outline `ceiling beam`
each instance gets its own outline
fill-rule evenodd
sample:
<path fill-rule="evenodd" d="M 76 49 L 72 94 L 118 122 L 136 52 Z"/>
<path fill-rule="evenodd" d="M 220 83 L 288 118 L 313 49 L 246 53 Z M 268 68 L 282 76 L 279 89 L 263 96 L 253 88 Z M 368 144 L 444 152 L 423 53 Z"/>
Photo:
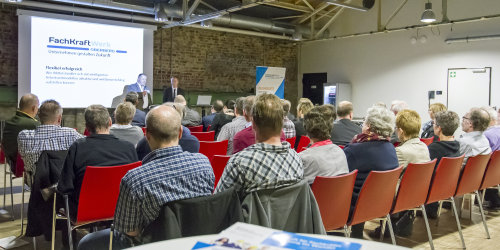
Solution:
<path fill-rule="evenodd" d="M 299 24 L 303 23 L 314 15 L 318 14 L 320 12 L 325 8 L 329 6 L 329 4 L 325 3 L 323 3 L 319 5 L 313 12 L 309 13 L 302 18 L 298 21 Z"/>
<path fill-rule="evenodd" d="M 187 11 L 186 14 L 186 18 L 190 18 L 190 17 L 196 9 L 201 1 L 202 0 L 194 0 L 194 1 L 191 6 Z"/>
<path fill-rule="evenodd" d="M 323 18 L 327 16 L 329 16 L 329 14 L 340 9 L 342 7 L 337 6 L 335 7 L 334 7 L 326 12 L 325 14 L 319 16 L 316 20 L 317 21 L 318 21 Z"/>
<path fill-rule="evenodd" d="M 320 36 L 333 22 L 334 21 L 338 18 L 339 15 L 343 12 L 344 8 L 342 8 L 325 24 L 314 36 L 314 38 L 316 38 Z"/>
<path fill-rule="evenodd" d="M 312 4 L 308 4 L 310 3 L 306 0 L 302 0 L 302 2 L 304 2 L 313 12 L 314 10 L 314 8 L 310 5 Z"/>

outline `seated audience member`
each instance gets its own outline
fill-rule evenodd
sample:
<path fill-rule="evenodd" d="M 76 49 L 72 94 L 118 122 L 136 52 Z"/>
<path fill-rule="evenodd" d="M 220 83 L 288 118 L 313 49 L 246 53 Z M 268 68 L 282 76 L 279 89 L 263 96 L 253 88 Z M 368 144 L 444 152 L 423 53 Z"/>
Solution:
<path fill-rule="evenodd" d="M 436 168 L 442 157 L 456 157 L 460 156 L 460 146 L 459 142 L 455 140 L 453 135 L 459 125 L 460 120 L 458 114 L 452 111 L 441 111 L 433 115 L 434 119 L 433 123 L 432 123 L 434 130 L 433 134 L 439 138 L 438 142 L 436 140 L 428 146 L 429 154 L 431 160 L 437 159 Z M 426 205 L 426 213 L 429 218 L 437 218 L 438 202 L 437 202 Z"/>
<path fill-rule="evenodd" d="M 347 145 L 344 150 L 347 160 L 349 171 L 358 170 L 354 187 L 351 203 L 351 208 L 354 208 L 360 191 L 364 182 L 371 171 L 384 171 L 394 169 L 399 166 L 395 148 L 390 141 L 390 137 L 393 132 L 395 124 L 395 117 L 393 113 L 387 109 L 379 106 L 374 106 L 368 109 L 364 124 L 363 123 L 362 133 L 355 136 L 349 145 Z M 364 222 L 352 227 L 352 237 L 359 238 L 363 237 Z"/>
<path fill-rule="evenodd" d="M 179 144 L 184 151 L 192 153 L 198 153 L 200 145 L 199 140 L 195 136 L 191 135 L 190 130 L 186 127 L 182 126 L 183 130 L 182 131 L 182 135 L 179 141 Z M 151 150 L 147 141 L 146 137 L 143 137 L 138 143 L 136 147 L 137 156 L 141 161 L 145 156 L 151 152 Z M 167 102 L 159 106 L 164 106 L 173 107 L 179 114 L 181 118 L 185 114 L 183 113 L 184 105 L 175 104 L 171 102 Z"/>
<path fill-rule="evenodd" d="M 236 133 L 244 129 L 247 122 L 243 115 L 244 97 L 240 97 L 236 99 L 236 103 L 234 107 L 234 111 L 235 117 L 232 122 L 226 124 L 222 128 L 217 138 L 217 141 L 221 141 L 228 140 L 227 154 L 230 155 L 233 153 L 233 139 Z"/>
<path fill-rule="evenodd" d="M 224 125 L 230 122 L 234 119 L 234 114 L 233 110 L 235 103 L 235 101 L 231 100 L 227 100 L 226 103 L 223 108 L 223 112 L 220 113 L 215 116 L 212 122 L 212 124 L 210 128 L 210 131 L 215 131 L 214 140 L 217 140 L 219 134 L 221 130 Z"/>
<path fill-rule="evenodd" d="M 420 137 L 423 138 L 429 138 L 434 137 L 434 140 L 436 140 L 438 136 L 434 134 L 433 123 L 435 119 L 435 115 L 439 112 L 445 111 L 448 109 L 447 108 L 444 104 L 440 103 L 434 103 L 429 106 L 429 108 L 428 113 L 431 120 L 425 123 L 422 127 L 422 131 L 423 131 Z"/>
<path fill-rule="evenodd" d="M 47 100 L 42 103 L 39 110 L 39 117 L 41 125 L 37 126 L 35 130 L 24 130 L 19 133 L 18 140 L 18 144 L 19 152 L 24 162 L 25 170 L 27 174 L 28 183 L 30 186 L 32 182 L 31 180 L 35 173 L 35 165 L 42 151 L 49 150 L 68 150 L 75 140 L 83 138 L 83 135 L 79 134 L 75 129 L 60 126 L 62 118 L 63 109 L 57 101 L 53 100 Z"/>
<path fill-rule="evenodd" d="M 145 112 L 141 110 L 136 108 L 136 110 L 134 116 L 132 120 L 131 125 L 141 127 L 145 127 L 145 120 L 146 114 Z M 137 92 L 130 92 L 126 94 L 125 102 L 133 103 L 132 104 L 134 105 L 135 108 L 138 104 L 138 96 Z"/>
<path fill-rule="evenodd" d="M 69 203 L 72 217 L 76 219 L 78 201 L 81 187 L 86 168 L 88 166 L 113 166 L 127 164 L 138 161 L 134 146 L 129 142 L 121 140 L 109 134 L 111 123 L 111 119 L 107 110 L 103 105 L 90 105 L 85 111 L 84 115 L 86 128 L 91 134 L 87 137 L 76 140 L 70 147 L 62 170 L 57 188 L 58 192 L 69 195 Z"/>
<path fill-rule="evenodd" d="M 343 101 L 339 103 L 337 110 L 337 114 L 339 118 L 334 124 L 334 127 L 331 133 L 331 139 L 334 144 L 346 146 L 350 142 L 354 136 L 361 133 L 361 127 L 352 122 L 353 116 L 353 106 L 351 102 Z"/>
<path fill-rule="evenodd" d="M 333 125 L 332 121 L 321 111 L 319 107 L 315 107 L 304 116 L 304 126 L 309 137 L 310 137 L 312 144 L 308 149 L 299 153 L 304 166 L 304 179 L 308 181 L 309 185 L 313 183 L 316 176 L 334 176 L 347 173 L 349 172 L 346 157 L 342 149 L 341 149 L 330 140 L 330 135 Z"/>
<path fill-rule="evenodd" d="M 199 126 L 201 123 L 201 118 L 198 112 L 189 108 L 187 105 L 185 98 L 181 95 L 177 95 L 174 100 L 174 103 L 176 103 L 184 105 L 184 116 L 182 120 L 182 125 L 190 127 L 191 126 Z"/>
<path fill-rule="evenodd" d="M 133 246 L 124 238 L 135 238 L 135 242 L 140 242 L 140 234 L 143 229 L 158 217 L 163 205 L 173 201 L 211 195 L 215 180 L 212 168 L 207 157 L 198 153 L 184 152 L 178 143 L 182 133 L 181 119 L 178 112 L 174 108 L 162 105 L 151 110 L 148 114 L 146 119 L 147 129 L 146 136 L 148 143 L 153 151 L 144 158 L 143 165 L 128 172 L 123 178 L 120 185 L 120 191 L 115 213 L 114 222 L 115 227 L 113 245 L 121 249 Z M 86 235 L 79 244 L 78 249 L 108 249 L 110 229 Z"/>
<path fill-rule="evenodd" d="M 284 109 L 285 109 L 287 113 L 284 115 L 287 116 L 289 120 L 293 121 L 297 118 L 290 112 L 291 106 L 291 102 L 289 100 L 283 99 L 283 101 Z"/>
<path fill-rule="evenodd" d="M 302 161 L 297 153 L 290 146 L 289 142 L 281 142 L 280 135 L 282 132 L 284 112 L 279 98 L 272 94 L 262 94 L 257 96 L 252 108 L 252 127 L 255 131 L 257 144 L 252 145 L 239 153 L 232 156 L 228 162 L 217 186 L 215 192 L 220 192 L 233 186 L 238 185 L 244 192 L 249 193 L 253 191 L 265 189 L 272 189 L 290 185 L 300 181 L 303 177 L 303 166 Z"/>
<path fill-rule="evenodd" d="M 294 126 L 296 131 L 296 141 L 294 147 L 295 148 L 297 148 L 301 136 L 306 136 L 306 132 L 303 125 L 303 121 L 304 117 L 314 106 L 312 102 L 309 99 L 305 98 L 301 98 L 297 106 L 297 118 L 294 122 Z"/>
<path fill-rule="evenodd" d="M 281 101 L 284 111 L 285 117 L 284 115 L 283 127 L 283 131 L 285 134 L 285 136 L 288 140 L 288 138 L 292 138 L 296 136 L 296 134 L 295 127 L 293 123 L 287 116 L 288 112 L 289 114 L 290 106 L 290 102 L 286 100 L 282 99 Z"/>
<path fill-rule="evenodd" d="M 399 112 L 396 117 L 396 133 L 400 142 L 399 146 L 396 149 L 396 154 L 398 158 L 399 165 L 405 169 L 409 163 L 421 163 L 430 161 L 429 155 L 429 151 L 425 143 L 421 142 L 418 136 L 420 129 L 421 125 L 421 121 L 420 117 L 416 111 L 406 109 Z"/>
<path fill-rule="evenodd" d="M 391 108 L 389 109 L 395 114 L 393 115 L 397 115 L 399 111 L 404 110 L 402 109 L 407 109 L 408 106 L 406 102 L 398 100 L 394 100 L 391 104 Z M 394 131 L 392 135 L 391 136 L 391 143 L 398 143 L 399 141 L 398 137 L 397 136 L 395 128 Z"/>
<path fill-rule="evenodd" d="M 222 113 L 223 108 L 223 104 L 221 100 L 217 100 L 213 102 L 211 108 L 211 114 L 209 115 L 204 116 L 202 119 L 203 131 L 207 131 L 209 126 L 212 125 L 214 118 L 217 114 Z"/>
<path fill-rule="evenodd" d="M 256 138 L 255 133 L 252 127 L 252 107 L 255 100 L 255 96 L 249 96 L 245 98 L 243 107 L 243 114 L 247 122 L 244 129 L 237 133 L 235 135 L 233 139 L 233 155 L 256 143 Z M 281 132 L 281 136 L 280 138 L 282 142 L 286 140 L 285 136 L 283 132 Z"/>
<path fill-rule="evenodd" d="M 37 116 L 39 105 L 39 101 L 37 96 L 33 94 L 27 94 L 22 96 L 19 102 L 19 108 L 16 112 L 15 116 L 9 120 L 5 122 L 5 126 L 3 132 L 2 142 L 1 142 L 6 158 L 11 164 L 11 168 L 12 172 L 15 172 L 16 161 L 17 157 L 18 147 L 18 142 L 17 140 L 19 132 L 26 129 L 31 130 L 35 129 L 41 123 L 35 119 L 36 114 Z"/>
<path fill-rule="evenodd" d="M 465 166 L 468 157 L 475 156 L 481 154 L 486 154 L 491 153 L 491 150 L 488 139 L 486 137 L 483 132 L 487 129 L 490 123 L 490 117 L 487 111 L 483 109 L 477 108 L 473 108 L 462 117 L 462 130 L 466 133 L 456 140 L 460 143 L 460 154 L 464 154 L 465 156 L 463 164 Z"/>
<path fill-rule="evenodd" d="M 129 142 L 136 146 L 139 140 L 140 140 L 145 136 L 141 128 L 136 126 L 131 125 L 132 120 L 136 111 L 135 105 L 134 107 L 130 102 L 126 102 L 118 105 L 115 111 L 115 117 L 116 123 L 112 125 L 110 129 L 110 133 L 119 139 L 121 139 Z M 135 93 L 134 91 L 130 93 Z"/>
<path fill-rule="evenodd" d="M 489 107 L 482 108 L 487 111 L 490 117 L 490 122 L 488 127 L 485 131 L 484 134 L 488 140 L 490 145 L 491 150 L 494 151 L 500 150 L 500 125 L 497 125 L 498 121 L 498 117 L 497 113 L 493 108 Z"/>

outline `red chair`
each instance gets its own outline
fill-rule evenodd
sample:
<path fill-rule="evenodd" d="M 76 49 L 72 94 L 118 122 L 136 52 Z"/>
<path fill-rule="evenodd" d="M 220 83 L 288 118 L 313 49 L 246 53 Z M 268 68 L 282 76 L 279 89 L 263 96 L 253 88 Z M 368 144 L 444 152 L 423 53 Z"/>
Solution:
<path fill-rule="evenodd" d="M 500 150 L 498 150 L 493 152 L 490 159 L 483 178 L 479 189 L 483 191 L 483 201 L 484 199 L 484 195 L 485 191 L 484 190 L 487 188 L 497 186 L 500 184 Z"/>
<path fill-rule="evenodd" d="M 141 127 L 142 130 L 144 134 L 145 137 L 146 134 L 146 127 Z"/>
<path fill-rule="evenodd" d="M 484 227 L 486 232 L 487 238 L 490 239 L 490 237 L 485 218 L 481 199 L 478 192 L 489 160 L 492 154 L 487 154 L 485 155 L 478 155 L 471 157 L 469 157 L 465 166 L 462 171 L 458 185 L 454 196 L 461 196 L 467 194 L 472 193 L 476 194 Z M 470 202 L 470 217 L 472 220 L 472 211 L 473 201 L 471 197 Z M 463 208 L 463 201 L 462 206 Z"/>
<path fill-rule="evenodd" d="M 211 125 L 208 125 L 207 129 L 206 130 L 207 132 L 210 131 Z"/>
<path fill-rule="evenodd" d="M 89 136 L 91 134 L 90 131 L 89 132 L 87 128 L 85 128 L 83 135 L 85 136 Z"/>
<path fill-rule="evenodd" d="M 306 136 L 301 136 L 297 147 L 297 153 L 301 153 L 299 152 L 303 151 L 303 148 L 309 146 L 310 142 L 310 138 Z"/>
<path fill-rule="evenodd" d="M 425 203 L 430 204 L 435 202 L 439 202 L 438 215 L 440 214 L 441 206 L 443 200 L 451 199 L 452 208 L 455 216 L 459 234 L 462 242 L 462 246 L 465 250 L 465 245 L 457 212 L 453 197 L 456 190 L 464 156 L 463 154 L 462 156 L 453 158 L 449 157 L 443 157 L 437 167 L 430 187 L 429 192 L 427 199 Z"/>
<path fill-rule="evenodd" d="M 349 216 L 350 204 L 354 185 L 357 173 L 357 169 L 349 173 L 341 176 L 329 177 L 317 176 L 312 184 L 311 188 L 318 204 L 323 223 L 326 231 L 332 231 L 339 228 L 344 227 L 344 233 L 347 238 L 348 236 L 347 222 Z"/>
<path fill-rule="evenodd" d="M 12 180 L 12 172 L 10 171 L 10 167 L 9 163 L 6 159 L 3 146 L 2 144 L 0 147 L 0 164 L 4 164 L 4 174 L 3 201 L 3 206 L 5 209 L 6 201 L 6 194 L 7 186 L 6 188 L 7 179 L 7 175 L 10 175 L 10 179 L 9 177 L 10 183 L 11 203 L 11 212 L 10 214 L 11 220 L 14 220 L 14 212 L 13 199 Z"/>
<path fill-rule="evenodd" d="M 189 132 L 203 132 L 203 125 L 199 125 L 201 126 L 194 126 L 188 127 L 190 126 L 186 127 L 191 131 Z"/>
<path fill-rule="evenodd" d="M 433 141 L 435 139 L 432 137 L 430 138 L 420 138 L 420 141 L 424 142 L 428 147 Z"/>
<path fill-rule="evenodd" d="M 343 145 L 339 145 L 338 144 L 339 148 L 344 149 L 346 147 Z"/>
<path fill-rule="evenodd" d="M 216 187 L 223 173 L 225 167 L 227 163 L 231 156 L 227 155 L 214 155 L 211 161 L 211 163 L 215 177 L 215 183 L 214 187 Z"/>
<path fill-rule="evenodd" d="M 195 136 L 200 141 L 214 141 L 215 131 L 210 131 L 208 132 L 191 132 L 191 135 Z"/>
<path fill-rule="evenodd" d="M 227 155 L 228 140 L 223 140 L 225 141 L 200 141 L 200 147 L 199 152 L 203 154 L 208 157 L 209 160 L 211 161 L 214 155 Z"/>
<path fill-rule="evenodd" d="M 291 148 L 295 148 L 294 147 L 296 141 L 296 137 L 290 137 L 292 138 L 287 138 L 286 140 L 289 144 L 290 142 Z"/>
<path fill-rule="evenodd" d="M 386 171 L 371 171 L 366 179 L 360 192 L 350 220 L 348 223 L 349 228 L 353 225 L 386 216 L 382 225 L 381 232 L 385 232 L 385 220 L 388 220 L 389 230 L 391 235 L 392 243 L 395 244 L 394 234 L 389 214 L 393 203 L 397 182 L 398 184 L 399 177 L 402 171 L 402 166 L 395 169 Z"/>
<path fill-rule="evenodd" d="M 431 232 L 429 227 L 427 215 L 426 214 L 424 205 L 427 197 L 429 188 L 437 159 L 426 163 L 410 163 L 407 167 L 400 183 L 395 201 L 391 210 L 390 214 L 394 214 L 402 211 L 409 210 L 419 207 L 422 210 L 431 249 L 434 249 Z M 383 232 L 382 230 L 381 241 L 383 238 Z"/>
<path fill-rule="evenodd" d="M 119 192 L 120 182 L 124 175 L 130 170 L 142 165 L 142 162 L 139 161 L 134 163 L 118 166 L 88 166 L 85 172 L 81 188 L 78 205 L 78 211 L 76 217 L 76 221 L 72 221 L 68 218 L 71 212 L 69 208 L 67 195 L 63 195 L 65 202 L 66 212 L 66 216 L 59 216 L 56 218 L 56 201 L 57 195 L 54 193 L 54 198 L 52 234 L 52 249 L 54 249 L 55 239 L 55 227 L 56 219 L 66 219 L 67 221 L 69 242 L 70 250 L 73 247 L 71 231 L 82 226 L 101 221 L 113 220 L 114 215 Z"/>

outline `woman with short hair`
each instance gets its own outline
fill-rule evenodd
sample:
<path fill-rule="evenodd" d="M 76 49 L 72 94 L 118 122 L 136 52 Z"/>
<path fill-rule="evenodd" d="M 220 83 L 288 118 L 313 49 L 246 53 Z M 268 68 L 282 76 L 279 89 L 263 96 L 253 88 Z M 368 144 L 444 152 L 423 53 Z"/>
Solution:
<path fill-rule="evenodd" d="M 444 104 L 440 103 L 434 103 L 429 106 L 428 113 L 431 120 L 423 124 L 422 129 L 422 133 L 420 137 L 423 138 L 429 138 L 434 137 L 434 141 L 436 141 L 438 136 L 434 134 L 433 126 L 433 122 L 436 114 L 439 112 L 445 111 L 448 109 L 447 108 Z"/>
<path fill-rule="evenodd" d="M 396 152 L 400 166 L 402 164 L 405 170 L 409 163 L 421 163 L 430 161 L 429 152 L 426 144 L 419 140 L 418 134 L 420 130 L 421 124 L 421 120 L 419 115 L 416 111 L 406 109 L 399 112 L 396 117 L 396 133 L 401 143 L 396 148 Z"/>
<path fill-rule="evenodd" d="M 296 139 L 295 145 L 291 145 L 296 149 L 297 148 L 301 137 L 306 136 L 306 132 L 303 123 L 304 117 L 314 106 L 314 104 L 307 98 L 300 98 L 300 99 L 297 106 L 297 120 L 293 121 L 295 129 Z"/>

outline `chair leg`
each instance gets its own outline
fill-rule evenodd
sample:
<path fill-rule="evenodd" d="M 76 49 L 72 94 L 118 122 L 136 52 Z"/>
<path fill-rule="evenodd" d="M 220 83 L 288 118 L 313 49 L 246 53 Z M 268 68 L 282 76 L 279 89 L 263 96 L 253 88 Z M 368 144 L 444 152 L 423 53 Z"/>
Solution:
<path fill-rule="evenodd" d="M 451 197 L 452 205 L 452 207 L 455 217 L 458 229 L 462 244 L 463 249 L 466 249 L 466 247 L 463 236 L 459 219 L 458 215 L 457 210 L 454 199 L 455 198 Z"/>
<path fill-rule="evenodd" d="M 33 245 L 33 249 L 36 250 L 37 246 L 36 248 L 36 237 L 32 237 Z"/>
<path fill-rule="evenodd" d="M 490 236 L 486 221 L 482 205 L 482 201 L 479 196 L 478 191 L 475 191 L 479 206 L 482 219 L 484 227 L 485 227 L 486 235 L 487 235 L 487 239 L 490 239 Z"/>
<path fill-rule="evenodd" d="M 382 223 L 381 228 L 380 239 L 378 240 L 383 241 L 384 237 L 385 230 L 386 224 L 386 220 L 387 219 L 383 218 L 382 217 L 381 222 Z"/>
<path fill-rule="evenodd" d="M 350 238 L 351 236 L 351 226 L 347 226 L 347 238 Z"/>
<path fill-rule="evenodd" d="M 2 164 L 4 165 L 4 180 L 3 197 L 3 208 L 5 208 L 6 202 L 6 184 L 7 178 L 6 180 L 7 174 L 7 165 L 6 163 Z"/>
<path fill-rule="evenodd" d="M 389 214 L 385 217 L 387 218 L 387 222 L 389 227 L 390 237 L 391 235 L 391 240 L 393 245 L 396 245 L 396 242 L 393 229 L 392 227 L 392 223 L 390 218 L 390 214 Z"/>
<path fill-rule="evenodd" d="M 346 225 L 345 224 L 343 228 L 344 230 L 344 236 L 348 238 L 349 238 L 348 226 Z"/>
<path fill-rule="evenodd" d="M 112 250 L 113 241 L 114 225 L 115 224 L 112 224 L 110 230 L 110 239 L 109 246 L 109 250 Z"/>
<path fill-rule="evenodd" d="M 12 173 L 9 173 L 10 177 L 10 186 L 11 202 L 11 208 L 12 220 L 15 220 L 14 212 L 13 199 L 13 188 L 12 177 Z"/>
<path fill-rule="evenodd" d="M 439 202 L 438 208 L 436 222 L 436 226 L 438 226 L 440 215 L 442 207 L 442 202 L 444 201 L 439 201 L 438 204 Z"/>
<path fill-rule="evenodd" d="M 25 189 L 24 185 L 25 181 L 25 173 L 23 172 L 21 187 L 22 187 L 22 196 L 21 209 L 20 213 L 21 212 L 20 216 L 21 220 L 21 234 L 19 235 L 23 236 L 24 234 L 24 207 Z"/>
<path fill-rule="evenodd" d="M 52 222 L 52 232 L 51 236 L 52 240 L 51 245 L 51 250 L 54 250 L 55 248 L 55 236 L 56 218 L 56 193 L 54 193 L 53 210 L 52 217 L 53 215 Z"/>
<path fill-rule="evenodd" d="M 432 237 L 431 231 L 429 226 L 428 219 L 426 214 L 425 205 L 421 205 L 422 212 L 424 219 L 425 224 L 428 236 L 429 242 L 431 249 L 432 250 L 434 250 L 434 247 Z"/>
<path fill-rule="evenodd" d="M 68 231 L 68 241 L 70 249 L 71 250 L 73 250 L 72 230 L 71 225 L 71 219 L 69 207 L 68 198 L 65 194 L 64 198 L 66 210 L 67 223 Z"/>

